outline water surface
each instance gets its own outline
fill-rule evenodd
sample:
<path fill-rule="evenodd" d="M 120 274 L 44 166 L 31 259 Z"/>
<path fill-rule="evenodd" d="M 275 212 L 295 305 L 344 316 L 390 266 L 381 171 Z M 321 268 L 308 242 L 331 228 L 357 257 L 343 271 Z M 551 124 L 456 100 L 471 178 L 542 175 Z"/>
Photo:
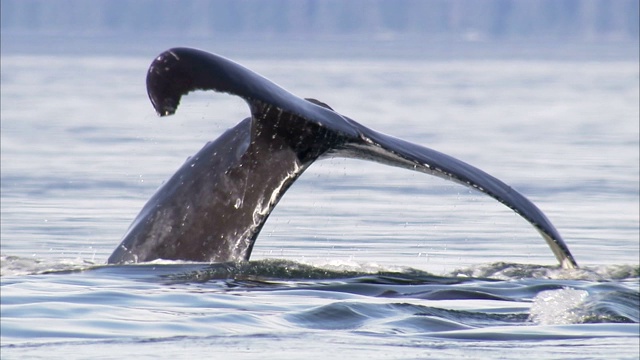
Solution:
<path fill-rule="evenodd" d="M 300 96 L 317 98 L 369 127 L 448 153 L 472 164 L 507 182 L 535 202 L 560 230 L 582 269 L 559 270 L 551 252 L 532 226 L 493 199 L 441 179 L 362 161 L 333 159 L 317 162 L 292 186 L 265 225 L 248 264 L 202 264 L 166 262 L 129 266 L 103 266 L 141 206 L 187 157 L 249 114 L 240 99 L 214 93 L 195 93 L 185 97 L 176 116 L 157 118 L 146 96 L 143 80 L 152 57 L 11 55 L 2 57 L 1 210 L 2 358 L 121 358 L 125 356 L 247 358 L 423 358 L 490 357 L 521 358 L 535 352 L 538 358 L 639 358 L 639 130 L 639 74 L 636 61 L 458 61 L 330 59 L 236 59 Z"/>

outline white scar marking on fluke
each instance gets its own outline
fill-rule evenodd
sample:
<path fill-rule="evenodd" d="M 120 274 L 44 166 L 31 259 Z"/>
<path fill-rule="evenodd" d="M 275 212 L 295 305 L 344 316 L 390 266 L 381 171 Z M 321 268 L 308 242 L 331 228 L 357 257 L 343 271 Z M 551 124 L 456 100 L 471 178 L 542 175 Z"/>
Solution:
<path fill-rule="evenodd" d="M 260 225 L 262 219 L 270 213 L 270 210 L 274 208 L 278 200 L 280 194 L 285 186 L 291 179 L 295 179 L 300 172 L 300 167 L 296 162 L 294 169 L 285 176 L 271 194 L 268 201 L 263 208 L 263 204 L 258 204 L 253 212 L 253 224 L 239 236 L 237 237 L 237 241 L 232 246 L 230 253 L 234 254 L 234 258 L 237 260 L 243 259 L 244 255 L 243 253 L 238 253 L 239 250 L 246 250 L 250 244 L 252 236 Z"/>

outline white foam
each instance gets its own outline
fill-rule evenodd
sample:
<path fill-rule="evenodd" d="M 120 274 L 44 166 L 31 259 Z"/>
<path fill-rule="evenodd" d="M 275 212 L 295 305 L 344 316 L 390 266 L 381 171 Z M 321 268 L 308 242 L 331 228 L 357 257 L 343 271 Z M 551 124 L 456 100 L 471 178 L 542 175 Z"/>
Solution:
<path fill-rule="evenodd" d="M 540 292 L 533 300 L 528 320 L 541 325 L 558 325 L 579 323 L 582 316 L 580 305 L 584 303 L 588 296 L 588 292 L 583 290 L 578 290 L 570 288 L 565 288 L 557 290 L 549 290 Z"/>
<path fill-rule="evenodd" d="M 67 271 L 80 270 L 95 266 L 95 262 L 78 257 L 76 258 L 58 260 L 30 258 L 13 256 L 0 255 L 0 277 L 9 276 L 17 276 L 38 274 L 55 271 Z"/>
<path fill-rule="evenodd" d="M 343 259 L 313 258 L 303 258 L 296 261 L 302 264 L 333 271 L 350 271 L 364 273 L 375 273 L 388 271 L 389 272 L 401 272 L 406 270 L 406 267 L 398 266 L 389 266 L 380 264 L 373 262 L 364 262 L 358 261 L 353 258 Z"/>

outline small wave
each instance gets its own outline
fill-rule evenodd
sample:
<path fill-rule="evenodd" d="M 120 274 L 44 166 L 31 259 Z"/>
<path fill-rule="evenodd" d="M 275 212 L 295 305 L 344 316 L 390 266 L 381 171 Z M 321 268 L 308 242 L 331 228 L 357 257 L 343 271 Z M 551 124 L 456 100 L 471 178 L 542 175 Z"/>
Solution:
<path fill-rule="evenodd" d="M 465 330 L 488 325 L 494 326 L 521 323 L 527 319 L 526 314 L 491 314 L 471 311 L 453 310 L 407 303 L 376 303 L 356 301 L 341 301 L 315 307 L 286 315 L 286 319 L 296 326 L 318 329 L 347 330 L 365 329 L 370 331 L 404 333 L 452 331 L 457 330 Z"/>
<path fill-rule="evenodd" d="M 54 261 L 23 257 L 0 255 L 0 277 L 9 276 L 14 276 L 33 275 L 54 272 L 58 272 L 79 271 L 89 269 L 97 265 L 93 262 L 80 258 L 60 260 Z"/>
<path fill-rule="evenodd" d="M 548 266 L 528 264 L 519 264 L 500 262 L 495 263 L 476 265 L 466 268 L 455 270 L 448 275 L 453 276 L 468 276 L 474 278 L 487 278 L 503 280 L 526 279 L 524 278 L 535 279 L 575 280 L 602 281 L 636 279 L 640 278 L 640 266 L 636 265 L 625 265 L 587 266 L 576 269 L 563 269 L 557 266 Z"/>
<path fill-rule="evenodd" d="M 617 286 L 605 286 L 593 285 L 589 287 L 590 295 L 584 303 L 581 322 L 586 323 L 636 323 L 640 322 L 640 293 L 636 291 L 621 288 Z"/>
<path fill-rule="evenodd" d="M 406 267 L 385 267 L 375 264 L 362 264 L 351 262 L 332 262 L 319 264 L 277 259 L 266 259 L 246 262 L 224 263 L 211 264 L 205 268 L 196 271 L 179 274 L 173 277 L 177 281 L 196 281 L 205 282 L 210 280 L 233 279 L 239 279 L 285 280 L 321 280 L 359 278 L 364 282 L 369 275 L 375 275 L 376 280 L 370 277 L 368 281 L 374 281 L 404 284 L 410 283 L 417 284 L 426 282 L 457 283 L 473 279 L 481 279 L 489 281 L 531 279 L 566 280 L 595 281 L 623 281 L 628 280 L 637 281 L 640 277 L 640 267 L 633 265 L 618 265 L 587 267 L 576 269 L 563 269 L 556 266 L 551 266 L 497 262 L 489 264 L 483 264 L 459 270 L 443 275 L 437 275 L 417 269 Z"/>
<path fill-rule="evenodd" d="M 320 267 L 293 261 L 276 259 L 254 261 L 211 264 L 204 268 L 166 276 L 167 280 L 172 283 L 206 282 L 216 280 L 232 280 L 237 284 L 248 284 L 265 286 L 309 281 L 314 282 L 330 280 L 348 280 L 352 282 L 379 284 L 416 284 L 428 282 L 433 283 L 458 283 L 469 279 L 451 279 L 447 277 L 436 276 L 424 271 L 408 268 L 401 271 L 392 271 L 367 265 L 362 267 L 351 265 L 347 268 L 333 265 L 324 267 Z"/>

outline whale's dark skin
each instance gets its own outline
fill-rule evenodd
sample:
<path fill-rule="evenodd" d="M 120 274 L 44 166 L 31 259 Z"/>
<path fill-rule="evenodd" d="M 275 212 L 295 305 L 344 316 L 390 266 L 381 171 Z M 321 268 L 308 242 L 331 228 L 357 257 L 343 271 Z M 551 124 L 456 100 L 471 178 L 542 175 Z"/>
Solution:
<path fill-rule="evenodd" d="M 113 264 L 144 262 L 159 259 L 216 262 L 248 260 L 257 237 L 268 216 L 290 185 L 315 161 L 323 157 L 336 156 L 364 159 L 426 173 L 450 180 L 487 194 L 513 210 L 534 226 L 547 242 L 562 267 L 577 268 L 577 264 L 557 230 L 537 207 L 514 189 L 483 171 L 445 154 L 374 131 L 334 111 L 328 106 L 316 100 L 299 98 L 257 74 L 225 58 L 196 49 L 174 48 L 159 55 L 150 66 L 147 76 L 147 91 L 155 109 L 161 117 L 175 113 L 182 95 L 197 90 L 212 90 L 239 96 L 248 103 L 252 115 L 224 133 L 193 156 L 158 190 L 143 208 L 107 262 Z"/>

